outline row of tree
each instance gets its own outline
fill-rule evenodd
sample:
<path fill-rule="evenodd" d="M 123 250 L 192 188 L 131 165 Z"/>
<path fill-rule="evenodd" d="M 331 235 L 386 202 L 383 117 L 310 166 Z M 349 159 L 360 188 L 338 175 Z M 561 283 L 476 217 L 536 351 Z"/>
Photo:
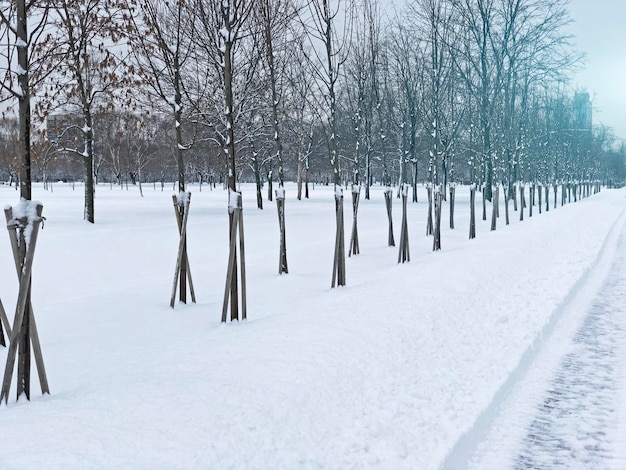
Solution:
<path fill-rule="evenodd" d="M 12 111 L 19 102 L 18 120 L 4 119 L 1 135 L 4 178 L 30 179 L 29 148 L 17 152 L 23 173 L 18 176 L 10 141 L 34 142 L 32 150 L 38 178 L 78 178 L 76 163 L 82 164 L 85 184 L 85 219 L 94 222 L 94 185 L 98 179 L 119 183 L 176 179 L 181 193 L 187 180 L 220 181 L 236 192 L 236 180 L 256 180 L 258 208 L 263 206 L 262 186 L 266 182 L 271 200 L 275 180 L 281 193 L 286 176 L 298 180 L 298 199 L 310 178 L 337 187 L 337 277 L 342 285 L 343 187 L 351 188 L 354 225 L 351 246 L 357 246 L 356 220 L 361 187 L 367 199 L 372 183 L 411 188 L 416 202 L 418 182 L 428 184 L 429 232 L 439 233 L 438 209 L 446 196 L 454 204 L 455 183 L 464 182 L 481 189 L 485 201 L 493 201 L 495 188 L 503 188 L 508 201 L 525 182 L 556 183 L 624 179 L 623 147 L 616 149 L 609 129 L 592 127 L 590 95 L 569 88 L 569 77 L 581 59 L 569 42 L 567 0 L 408 0 L 399 10 L 375 0 L 16 0 L 1 4 L 2 93 Z M 25 122 L 32 95 L 36 118 L 30 125 Z M 20 14 L 27 18 L 20 30 Z"/>

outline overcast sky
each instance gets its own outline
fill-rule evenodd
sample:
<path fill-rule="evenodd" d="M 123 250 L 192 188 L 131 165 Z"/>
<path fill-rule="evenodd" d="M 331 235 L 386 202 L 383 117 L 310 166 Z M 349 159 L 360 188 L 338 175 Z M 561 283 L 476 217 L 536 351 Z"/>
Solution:
<path fill-rule="evenodd" d="M 602 123 L 612 127 L 618 137 L 626 140 L 626 0 L 570 0 L 570 13 L 574 22 L 571 27 L 571 32 L 575 37 L 576 47 L 587 55 L 585 66 L 574 78 L 573 85 L 587 90 L 592 96 L 594 108 L 594 124 Z"/>

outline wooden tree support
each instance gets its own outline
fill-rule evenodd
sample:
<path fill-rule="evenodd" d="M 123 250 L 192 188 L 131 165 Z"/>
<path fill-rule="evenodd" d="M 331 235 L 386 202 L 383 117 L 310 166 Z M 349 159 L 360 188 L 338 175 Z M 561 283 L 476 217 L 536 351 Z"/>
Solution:
<path fill-rule="evenodd" d="M 433 238 L 433 251 L 441 250 L 441 219 L 443 200 L 443 190 L 439 189 L 435 192 L 434 198 L 435 208 L 435 220 Z"/>
<path fill-rule="evenodd" d="M 450 200 L 449 202 L 450 206 L 450 215 L 449 213 L 450 219 L 449 218 L 450 223 L 449 225 L 451 230 L 455 228 L 454 221 L 455 196 L 455 190 L 456 192 L 455 184 L 451 183 L 449 188 Z"/>
<path fill-rule="evenodd" d="M 229 189 L 229 205 L 230 239 L 229 256 L 221 321 L 226 323 L 229 301 L 231 308 L 231 320 L 239 320 L 239 306 L 241 303 L 241 319 L 246 321 L 247 315 L 246 292 L 245 251 L 242 206 L 242 200 L 241 193 Z M 239 299 L 237 259 L 237 235 L 239 239 L 240 263 L 239 273 L 241 282 L 241 299 Z"/>
<path fill-rule="evenodd" d="M 6 342 L 4 334 L 4 329 L 7 329 L 7 334 L 10 338 L 10 332 L 11 330 L 7 315 L 0 299 L 0 346 L 6 346 Z"/>
<path fill-rule="evenodd" d="M 10 338 L 10 342 L 0 395 L 0 403 L 4 400 L 7 404 L 16 360 L 18 361 L 17 374 L 17 400 L 23 393 L 30 401 L 30 384 L 31 342 L 39 378 L 42 394 L 50 393 L 37 330 L 31 302 L 31 277 L 33 261 L 39 227 L 43 219 L 41 215 L 43 208 L 42 204 L 24 200 L 14 208 L 9 206 L 5 210 L 8 231 L 14 257 L 16 270 L 19 280 L 19 290 L 12 331 L 4 314 L 2 319 Z"/>
<path fill-rule="evenodd" d="M 285 218 L 285 191 L 282 187 L 276 190 L 276 199 L 278 215 L 280 236 L 279 263 L 279 274 L 288 273 L 288 269 L 286 249 L 286 241 Z"/>
<path fill-rule="evenodd" d="M 476 236 L 476 224 L 475 207 L 476 187 L 472 184 L 470 187 L 470 220 L 469 235 L 469 239 L 474 239 Z"/>
<path fill-rule="evenodd" d="M 526 206 L 526 197 L 524 194 L 524 183 L 520 183 L 519 190 L 519 208 L 520 206 L 519 215 L 519 219 L 520 221 L 524 220 L 524 209 Z"/>
<path fill-rule="evenodd" d="M 392 204 L 393 196 L 392 198 L 393 188 L 387 187 L 384 192 L 385 201 L 388 218 L 388 223 L 389 227 L 388 234 L 388 246 L 395 246 L 393 230 Z"/>
<path fill-rule="evenodd" d="M 358 237 L 357 218 L 358 214 L 358 210 L 360 195 L 360 185 L 353 185 L 352 190 L 353 222 L 350 243 L 348 254 L 349 258 L 352 254 L 356 255 L 360 253 Z"/>
<path fill-rule="evenodd" d="M 331 288 L 335 288 L 335 286 L 346 286 L 345 259 L 345 247 L 344 228 L 343 205 L 343 190 L 337 187 L 335 191 L 336 224 L 336 232 L 335 247 L 333 269 Z"/>
<path fill-rule="evenodd" d="M 410 262 L 409 243 L 408 235 L 407 212 L 407 206 L 408 186 L 404 186 L 401 191 L 402 193 L 402 219 L 400 241 L 399 253 L 398 258 L 398 263 Z"/>
<path fill-rule="evenodd" d="M 428 206 L 428 212 L 426 232 L 426 236 L 433 235 L 433 226 L 433 186 L 431 183 L 427 183 Z"/>
<path fill-rule="evenodd" d="M 171 296 L 170 306 L 174 309 L 177 288 L 179 285 L 179 301 L 186 304 L 187 298 L 187 281 L 189 286 L 192 302 L 196 303 L 195 293 L 191 273 L 187 252 L 187 244 L 186 237 L 187 225 L 191 195 L 190 191 L 179 195 L 172 196 L 177 223 L 180 237 L 174 278 Z"/>
<path fill-rule="evenodd" d="M 492 189 L 492 210 L 491 227 L 491 231 L 495 231 L 497 227 L 497 219 L 499 216 L 499 184 Z"/>

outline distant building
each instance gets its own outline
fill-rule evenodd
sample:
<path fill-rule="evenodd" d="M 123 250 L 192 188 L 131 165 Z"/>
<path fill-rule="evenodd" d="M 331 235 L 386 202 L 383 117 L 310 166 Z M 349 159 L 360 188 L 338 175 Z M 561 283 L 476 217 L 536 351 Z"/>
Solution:
<path fill-rule="evenodd" d="M 574 98 L 574 118 L 575 120 L 574 125 L 576 129 L 587 130 L 592 130 L 592 106 L 589 93 L 585 92 L 576 92 Z"/>

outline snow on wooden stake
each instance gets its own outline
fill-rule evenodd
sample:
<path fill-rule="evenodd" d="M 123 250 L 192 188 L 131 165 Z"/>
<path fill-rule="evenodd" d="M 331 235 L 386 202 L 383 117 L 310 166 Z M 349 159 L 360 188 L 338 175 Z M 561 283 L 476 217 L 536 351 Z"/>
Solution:
<path fill-rule="evenodd" d="M 187 302 L 186 292 L 188 284 L 193 303 L 196 303 L 195 291 L 193 285 L 187 250 L 187 243 L 186 239 L 187 225 L 191 196 L 191 192 L 180 192 L 172 196 L 176 219 L 180 238 L 178 247 L 177 258 L 170 302 L 170 307 L 174 308 L 177 288 L 179 285 L 179 300 L 183 303 Z"/>
<path fill-rule="evenodd" d="M 19 229 L 24 229 L 24 238 L 27 249 L 30 244 L 33 231 L 34 224 L 41 222 L 44 220 L 40 215 L 38 207 L 43 207 L 42 202 L 27 200 L 22 198 L 18 204 L 14 206 L 7 205 L 4 209 L 6 214 L 7 211 L 11 211 L 12 215 L 11 220 L 6 221 L 8 226 L 12 225 Z"/>
<path fill-rule="evenodd" d="M 229 188 L 228 199 L 228 210 L 230 214 L 234 213 L 235 210 L 241 208 L 241 195 L 240 193 Z"/>

